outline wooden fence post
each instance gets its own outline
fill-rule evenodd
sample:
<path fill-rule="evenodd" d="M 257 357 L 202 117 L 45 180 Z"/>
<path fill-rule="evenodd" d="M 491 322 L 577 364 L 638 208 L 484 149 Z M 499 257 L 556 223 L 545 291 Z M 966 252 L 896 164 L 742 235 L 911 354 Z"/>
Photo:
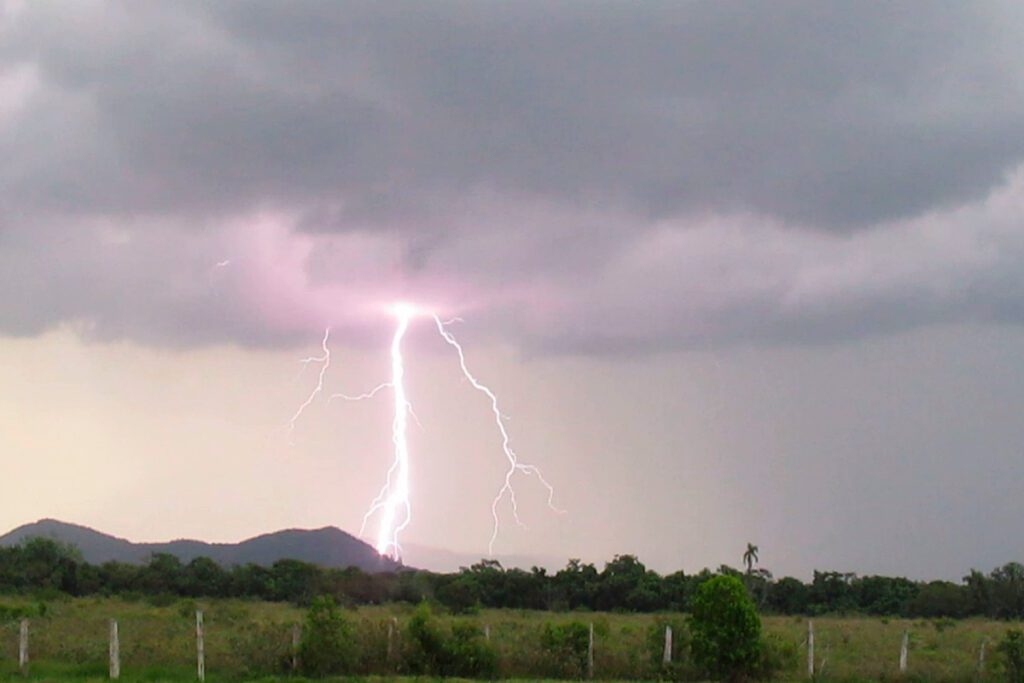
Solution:
<path fill-rule="evenodd" d="M 29 667 L 29 623 L 28 619 L 22 619 L 20 623 L 19 652 L 19 668 L 22 674 L 27 676 Z"/>
<path fill-rule="evenodd" d="M 490 643 L 491 636 L 490 625 L 485 623 L 484 628 L 484 632 L 485 640 Z"/>
<path fill-rule="evenodd" d="M 587 655 L 587 674 L 588 678 L 593 678 L 594 672 L 594 649 L 595 645 L 594 632 L 594 626 L 592 621 L 589 626 L 588 654 Z"/>
<path fill-rule="evenodd" d="M 205 659 L 204 636 L 204 629 L 203 612 L 197 609 L 196 616 L 196 635 L 197 657 L 197 676 L 199 681 L 205 681 Z"/>
<path fill-rule="evenodd" d="M 395 641 L 398 627 L 397 618 L 392 617 L 388 623 L 387 636 L 387 643 L 386 660 L 389 664 L 396 658 L 396 652 Z"/>
<path fill-rule="evenodd" d="M 813 621 L 808 619 L 807 652 L 807 670 L 808 678 L 813 679 L 815 674 L 814 634 Z"/>
<path fill-rule="evenodd" d="M 298 671 L 300 663 L 299 660 L 299 653 L 301 642 L 301 625 L 297 623 L 292 626 L 292 651 L 291 666 L 293 673 Z"/>
<path fill-rule="evenodd" d="M 115 619 L 111 619 L 109 625 L 109 679 L 114 680 L 119 679 L 120 673 L 119 636 L 118 627 L 118 623 Z"/>
<path fill-rule="evenodd" d="M 978 673 L 979 677 L 984 675 L 986 648 L 988 641 L 987 637 L 982 640 L 979 652 L 978 669 Z"/>
<path fill-rule="evenodd" d="M 899 670 L 901 673 L 905 673 L 907 669 L 908 648 L 909 638 L 909 631 L 905 630 L 902 637 L 899 662 Z"/>
<path fill-rule="evenodd" d="M 672 658 L 672 642 L 673 634 L 671 625 L 666 625 L 665 632 L 663 656 L 663 664 L 667 665 L 671 664 Z"/>

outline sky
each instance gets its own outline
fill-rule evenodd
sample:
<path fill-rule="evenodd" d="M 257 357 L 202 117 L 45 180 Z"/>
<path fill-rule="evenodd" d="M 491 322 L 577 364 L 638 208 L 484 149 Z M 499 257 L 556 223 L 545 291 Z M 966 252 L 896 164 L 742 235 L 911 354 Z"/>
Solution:
<path fill-rule="evenodd" d="M 188 537 L 230 542 L 278 528 L 335 525 L 355 533 L 391 462 L 390 401 L 328 402 L 329 392 L 360 393 L 388 378 L 393 301 L 414 302 L 450 319 L 474 373 L 497 393 L 516 452 L 555 486 L 556 514 L 534 477 L 514 480 L 525 529 L 515 526 L 505 500 L 495 553 L 599 562 L 630 552 L 660 572 L 740 563 L 747 541 L 759 545 L 762 565 L 783 576 L 823 569 L 951 579 L 1024 557 L 1024 419 L 1024 27 L 1020 3 L 674 2 L 310 2 L 180 3 L 0 0 L 0 457 L 5 474 L 0 529 L 51 516 L 141 541 Z M 482 557 L 491 533 L 491 501 L 504 479 L 504 457 L 487 400 L 464 381 L 454 354 L 427 320 L 417 320 L 404 340 L 408 393 L 419 421 L 410 428 L 413 512 L 405 541 Z M 288 430 L 288 421 L 316 384 L 315 354 L 328 327 L 332 357 L 324 391 Z"/>

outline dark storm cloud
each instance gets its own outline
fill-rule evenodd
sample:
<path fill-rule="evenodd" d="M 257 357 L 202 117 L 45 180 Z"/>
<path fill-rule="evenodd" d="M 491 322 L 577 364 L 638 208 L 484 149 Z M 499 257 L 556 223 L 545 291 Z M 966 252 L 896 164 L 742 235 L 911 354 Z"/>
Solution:
<path fill-rule="evenodd" d="M 404 4 L 309 2 L 162 6 L 155 4 L 31 5 L 8 31 L 4 60 L 36 62 L 44 84 L 70 100 L 16 126 L 22 162 L 6 174 L 8 190 L 59 208 L 110 210 L 176 210 L 205 206 L 236 210 L 254 201 L 316 202 L 344 196 L 371 214 L 392 205 L 431 209 L 430 197 L 480 184 L 570 201 L 620 203 L 655 216 L 693 209 L 750 210 L 822 226 L 848 226 L 901 216 L 983 195 L 1024 153 L 1024 105 L 1020 86 L 1019 15 L 1007 6 L 951 3 L 450 3 Z M 61 165 L 30 164 L 43 153 Z"/>
<path fill-rule="evenodd" d="M 786 274 L 814 271 L 816 260 L 859 245 L 863 232 L 891 231 L 906 259 L 935 256 L 919 218 L 986 199 L 1024 159 L 1021 11 L 1011 3 L 716 2 L 316 3 L 7 3 L 0 47 L 0 151 L 7 161 L 0 169 L 5 283 L 53 305 L 5 304 L 0 326 L 21 333 L 76 318 L 98 321 L 113 335 L 168 328 L 196 341 L 252 334 L 255 321 L 226 326 L 221 308 L 189 287 L 176 287 L 178 259 L 194 270 L 223 256 L 206 251 L 223 225 L 260 211 L 283 212 L 297 232 L 312 235 L 397 234 L 397 267 L 431 282 L 542 284 L 567 306 L 559 314 L 581 326 L 539 334 L 541 346 L 657 347 L 685 342 L 690 334 L 825 338 L 988 311 L 993 318 L 1020 320 L 1015 254 L 966 272 L 951 267 L 958 255 L 939 248 L 940 261 L 880 293 L 868 272 L 838 295 L 840 304 L 810 315 L 789 307 L 800 284 Z M 668 253 L 704 276 L 697 284 L 676 265 L 633 258 L 668 225 L 682 233 L 739 216 L 749 223 L 734 256 L 718 252 L 719 233 L 695 230 L 703 239 L 669 243 L 689 251 Z M 99 239 L 124 253 L 113 259 L 94 243 L 75 250 L 95 257 L 49 259 L 69 229 L 97 235 L 96 220 L 112 223 L 125 239 Z M 658 309 L 606 343 L 591 337 L 591 315 Z M 951 276 L 973 293 L 950 298 L 941 283 Z M 770 238 L 779 248 L 755 250 L 748 242 Z M 1013 282 L 1008 291 L 991 285 L 1005 276 Z M 141 304 L 147 298 L 161 303 L 156 314 Z M 999 301 L 978 293 L 999 290 Z"/>

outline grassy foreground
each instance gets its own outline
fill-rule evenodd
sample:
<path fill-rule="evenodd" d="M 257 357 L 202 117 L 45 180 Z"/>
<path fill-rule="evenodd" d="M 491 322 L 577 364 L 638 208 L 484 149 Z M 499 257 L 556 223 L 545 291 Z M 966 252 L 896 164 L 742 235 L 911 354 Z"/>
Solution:
<path fill-rule="evenodd" d="M 303 610 L 285 604 L 231 600 L 174 600 L 163 606 L 117 599 L 87 598 L 47 602 L 43 608 L 31 600 L 0 597 L 0 605 L 41 612 L 31 617 L 30 644 L 31 678 L 37 680 L 107 680 L 108 619 L 119 620 L 123 681 L 195 680 L 195 609 L 204 609 L 207 679 L 213 681 L 302 679 L 287 676 L 293 625 L 303 620 Z M 917 621 L 860 617 L 815 618 L 817 663 L 824 661 L 823 678 L 835 680 L 884 680 L 901 678 L 898 668 L 901 637 L 905 629 L 910 633 L 907 679 L 943 681 L 977 681 L 979 648 L 988 640 L 988 679 L 993 680 L 994 646 L 1012 624 L 980 620 Z M 465 618 L 489 627 L 490 641 L 498 652 L 500 672 L 504 677 L 537 680 L 550 674 L 540 653 L 540 635 L 545 623 L 576 621 L 595 624 L 595 677 L 607 680 L 657 679 L 663 675 L 659 662 L 665 620 L 679 621 L 679 615 L 642 615 L 485 610 Z M 412 610 L 409 606 L 364 607 L 350 613 L 365 671 L 382 676 L 401 673 L 401 654 L 387 655 L 389 623 L 397 618 L 398 638 Z M 806 618 L 765 617 L 765 631 L 798 649 L 798 662 L 780 678 L 797 681 L 806 679 Z M 0 679 L 22 680 L 17 671 L 18 621 L 10 620 L 0 623 Z"/>

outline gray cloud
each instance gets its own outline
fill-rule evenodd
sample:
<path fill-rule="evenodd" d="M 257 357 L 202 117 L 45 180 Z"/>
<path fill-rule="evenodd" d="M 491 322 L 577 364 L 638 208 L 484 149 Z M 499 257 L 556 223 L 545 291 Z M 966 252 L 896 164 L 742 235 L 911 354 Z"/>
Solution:
<path fill-rule="evenodd" d="M 287 283 L 274 290 L 278 308 L 302 308 L 309 290 L 468 299 L 526 344 L 541 349 L 618 350 L 667 348 L 712 339 L 823 340 L 962 318 L 1020 322 L 1022 240 L 1012 222 L 1022 188 L 1012 174 L 1024 160 L 1024 106 L 1019 39 L 1024 13 L 1010 3 L 657 3 L 263 3 L 216 5 L 97 2 L 5 6 L 0 51 L 0 153 L 0 256 L 4 291 L 19 292 L 0 307 L 0 330 L 26 335 L 71 320 L 103 336 L 129 336 L 162 343 L 289 340 L 342 314 L 314 306 L 282 324 L 251 296 L 270 267 Z M 282 259 L 302 273 L 286 274 L 244 225 L 277 215 L 283 251 L 311 239 L 305 257 Z M 212 282 L 205 269 L 230 255 L 234 272 Z"/>

